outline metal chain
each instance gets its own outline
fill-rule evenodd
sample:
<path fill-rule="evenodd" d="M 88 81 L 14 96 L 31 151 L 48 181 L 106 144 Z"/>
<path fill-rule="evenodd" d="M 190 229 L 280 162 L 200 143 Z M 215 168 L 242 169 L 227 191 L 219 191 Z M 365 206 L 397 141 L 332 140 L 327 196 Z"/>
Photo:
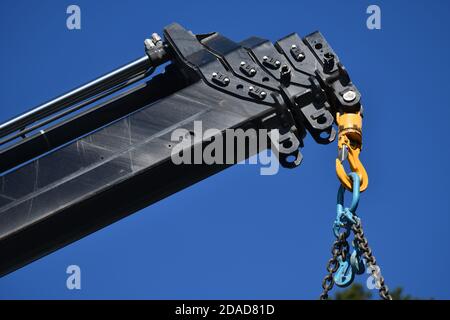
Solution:
<path fill-rule="evenodd" d="M 384 300 L 392 300 L 392 297 L 389 293 L 389 289 L 385 282 L 384 278 L 381 274 L 381 270 L 376 261 L 363 230 L 360 218 L 357 218 L 351 229 L 354 234 L 354 243 L 361 250 L 362 254 L 368 265 L 379 289 L 379 295 Z M 329 272 L 323 279 L 322 284 L 323 291 L 320 296 L 320 300 L 327 300 L 329 296 L 328 293 L 334 288 L 334 276 L 339 266 L 337 258 L 340 256 L 345 260 L 349 251 L 349 245 L 347 240 L 349 233 L 345 230 L 334 242 L 331 249 L 332 257 L 328 262 L 326 270 Z"/>
<path fill-rule="evenodd" d="M 384 277 L 382 276 L 380 268 L 377 264 L 376 260 L 368 243 L 368 241 L 364 234 L 364 233 L 360 219 L 358 219 L 354 225 L 353 223 L 352 230 L 354 233 L 354 241 L 361 251 L 372 273 L 372 275 L 376 281 L 377 286 L 379 286 L 379 293 L 380 297 L 384 300 L 392 300 L 392 297 L 389 293 L 388 287 L 385 283 Z"/>
<path fill-rule="evenodd" d="M 327 268 L 328 274 L 324 278 L 322 282 L 322 286 L 323 290 L 322 294 L 320 296 L 320 300 L 328 300 L 328 292 L 333 289 L 334 283 L 334 274 L 337 270 L 339 266 L 337 258 L 341 256 L 344 261 L 349 250 L 349 246 L 347 240 L 349 234 L 348 232 L 344 232 L 339 235 L 339 238 L 335 240 L 333 244 L 331 249 L 332 257 L 327 264 Z"/>

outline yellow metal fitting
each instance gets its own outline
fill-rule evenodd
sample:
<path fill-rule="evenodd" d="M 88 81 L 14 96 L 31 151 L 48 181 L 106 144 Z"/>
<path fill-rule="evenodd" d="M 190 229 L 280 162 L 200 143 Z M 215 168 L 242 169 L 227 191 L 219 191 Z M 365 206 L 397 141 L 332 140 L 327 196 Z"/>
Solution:
<path fill-rule="evenodd" d="M 336 121 L 338 125 L 339 134 L 338 135 L 338 157 L 336 160 L 336 172 L 339 179 L 343 186 L 348 190 L 352 191 L 352 181 L 346 172 L 342 163 L 347 158 L 351 170 L 359 175 L 361 181 L 360 192 L 362 192 L 366 190 L 368 186 L 368 176 L 364 167 L 359 158 L 362 146 L 362 117 L 360 113 L 348 113 L 342 114 L 337 113 L 336 117 Z"/>

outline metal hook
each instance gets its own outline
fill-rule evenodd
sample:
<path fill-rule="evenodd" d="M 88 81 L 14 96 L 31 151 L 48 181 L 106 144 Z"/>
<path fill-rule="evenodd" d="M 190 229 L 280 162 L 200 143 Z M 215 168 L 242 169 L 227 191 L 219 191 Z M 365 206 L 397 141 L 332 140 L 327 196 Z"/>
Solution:
<path fill-rule="evenodd" d="M 336 119 L 339 128 L 338 147 L 338 156 L 336 160 L 336 173 L 342 185 L 348 190 L 352 191 L 352 182 L 345 170 L 343 165 L 343 161 L 348 160 L 352 172 L 356 172 L 359 176 L 361 182 L 360 187 L 360 193 L 366 190 L 368 186 L 368 175 L 359 157 L 362 145 L 362 118 L 360 113 L 350 113 L 341 115 L 337 112 Z"/>
<path fill-rule="evenodd" d="M 365 267 L 364 260 L 363 260 L 360 248 L 356 245 L 354 240 L 351 245 L 355 248 L 351 255 L 350 259 L 350 263 L 354 272 L 359 275 L 363 274 L 365 271 Z"/>
<path fill-rule="evenodd" d="M 355 276 L 355 273 L 352 267 L 348 257 L 344 261 L 341 256 L 338 257 L 339 266 L 334 276 L 334 281 L 337 286 L 342 287 L 346 287 L 350 285 L 353 281 Z"/>

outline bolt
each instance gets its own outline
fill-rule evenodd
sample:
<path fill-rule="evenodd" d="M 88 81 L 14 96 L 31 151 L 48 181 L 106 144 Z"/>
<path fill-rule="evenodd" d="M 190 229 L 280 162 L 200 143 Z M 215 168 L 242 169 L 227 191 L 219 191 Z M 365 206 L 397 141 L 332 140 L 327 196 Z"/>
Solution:
<path fill-rule="evenodd" d="M 297 47 L 294 43 L 291 47 L 291 49 L 296 49 Z"/>
<path fill-rule="evenodd" d="M 280 61 L 276 60 L 275 63 L 276 66 L 279 67 L 281 63 Z"/>
<path fill-rule="evenodd" d="M 144 41 L 144 45 L 147 50 L 149 50 L 154 47 L 155 47 L 155 45 L 151 39 L 145 39 Z"/>
<path fill-rule="evenodd" d="M 260 93 L 261 97 L 263 97 L 264 98 L 267 94 L 265 91 L 263 91 Z"/>
<path fill-rule="evenodd" d="M 241 61 L 240 64 L 241 66 L 245 66 L 246 63 L 243 61 Z"/>
<path fill-rule="evenodd" d="M 214 78 L 217 77 L 217 73 L 215 72 L 213 72 L 212 75 Z"/>
<path fill-rule="evenodd" d="M 250 75 L 252 75 L 252 76 L 256 74 L 256 70 L 252 68 L 253 69 L 250 69 L 249 73 L 250 71 Z"/>
<path fill-rule="evenodd" d="M 351 102 L 355 100 L 357 96 L 355 92 L 352 90 L 350 90 L 348 91 L 343 94 L 343 98 L 345 102 Z"/>
<path fill-rule="evenodd" d="M 266 61 L 268 60 L 268 57 L 267 56 L 263 56 L 263 60 Z"/>
<path fill-rule="evenodd" d="M 227 76 L 225 79 L 224 77 L 224 82 L 225 84 L 229 84 L 230 80 Z"/>
<path fill-rule="evenodd" d="M 284 85 L 288 85 L 290 83 L 291 77 L 291 72 L 290 68 L 286 65 L 284 65 L 281 67 L 280 74 L 280 80 Z"/>
<path fill-rule="evenodd" d="M 331 53 L 328 52 L 324 54 L 324 60 L 323 58 L 324 66 L 324 71 L 328 73 L 329 72 L 334 68 L 335 62 L 335 56 Z"/>
<path fill-rule="evenodd" d="M 304 53 L 299 53 L 297 57 L 297 60 L 303 61 L 301 60 L 305 59 L 305 57 Z"/>
<path fill-rule="evenodd" d="M 155 44 L 156 44 L 162 40 L 162 39 L 157 33 L 153 33 L 152 35 L 152 39 Z"/>
<path fill-rule="evenodd" d="M 251 85 L 249 88 L 249 91 L 253 91 L 254 89 L 253 85 L 252 87 Z"/>

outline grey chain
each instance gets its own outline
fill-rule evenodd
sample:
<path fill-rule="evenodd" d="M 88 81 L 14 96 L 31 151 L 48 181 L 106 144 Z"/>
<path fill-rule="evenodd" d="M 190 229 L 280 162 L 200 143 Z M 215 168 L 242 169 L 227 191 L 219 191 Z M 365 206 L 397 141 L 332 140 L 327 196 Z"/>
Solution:
<path fill-rule="evenodd" d="M 392 300 L 392 296 L 389 294 L 389 290 L 382 275 L 379 267 L 374 256 L 370 247 L 369 246 L 368 241 L 364 234 L 364 233 L 360 219 L 358 219 L 356 223 L 352 226 L 352 230 L 354 233 L 354 240 L 356 244 L 362 252 L 363 256 L 366 261 L 379 288 L 379 293 L 380 297 L 384 300 Z"/>
<path fill-rule="evenodd" d="M 384 277 L 381 274 L 380 269 L 365 236 L 360 219 L 357 219 L 356 223 L 351 227 L 354 234 L 354 241 L 361 251 L 366 261 L 379 288 L 379 295 L 384 300 L 392 300 L 392 297 L 389 293 L 388 287 L 385 283 Z M 327 268 L 328 274 L 323 278 L 322 285 L 323 291 L 320 296 L 320 300 L 327 300 L 329 291 L 334 287 L 334 274 L 339 267 L 337 259 L 340 255 L 344 261 L 349 250 L 347 239 L 349 235 L 347 231 L 340 234 L 339 238 L 335 240 L 332 246 L 332 257 L 327 264 Z"/>
<path fill-rule="evenodd" d="M 333 244 L 331 249 L 332 257 L 327 264 L 327 268 L 328 274 L 324 278 L 322 282 L 322 286 L 323 290 L 322 294 L 320 296 L 320 300 L 328 300 L 328 292 L 333 289 L 334 283 L 334 274 L 338 269 L 339 266 L 337 258 L 340 256 L 345 260 L 346 256 L 348 253 L 349 246 L 347 240 L 348 234 L 349 233 L 345 232 L 340 234 L 339 238 L 335 240 Z"/>

